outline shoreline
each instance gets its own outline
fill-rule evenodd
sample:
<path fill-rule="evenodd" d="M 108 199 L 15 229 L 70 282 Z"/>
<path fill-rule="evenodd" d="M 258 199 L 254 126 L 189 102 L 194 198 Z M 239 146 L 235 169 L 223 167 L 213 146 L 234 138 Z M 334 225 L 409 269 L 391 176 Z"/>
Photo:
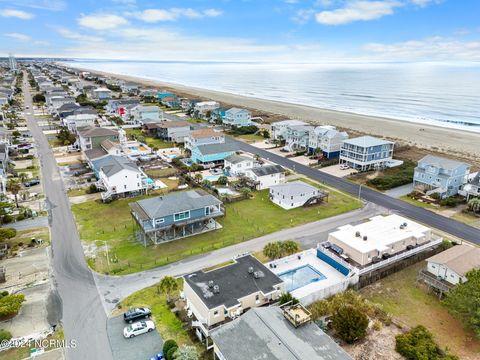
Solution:
<path fill-rule="evenodd" d="M 279 119 L 298 119 L 316 125 L 330 125 L 360 133 L 383 137 L 420 148 L 474 159 L 480 155 L 480 133 L 471 132 L 432 125 L 394 119 L 319 108 L 311 106 L 264 99 L 193 87 L 156 80 L 77 67 L 73 67 L 68 64 L 62 63 L 66 67 L 99 75 L 135 83 L 145 87 L 163 88 L 169 89 L 182 95 L 218 101 L 223 104 L 247 108 L 258 113 L 268 113 L 268 117 Z"/>

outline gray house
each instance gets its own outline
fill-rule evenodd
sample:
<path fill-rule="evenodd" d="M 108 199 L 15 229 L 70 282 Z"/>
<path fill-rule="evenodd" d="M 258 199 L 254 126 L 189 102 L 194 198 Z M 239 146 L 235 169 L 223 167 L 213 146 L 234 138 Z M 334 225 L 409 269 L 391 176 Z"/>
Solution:
<path fill-rule="evenodd" d="M 275 306 L 256 308 L 252 309 L 239 318 L 211 332 L 211 337 L 214 344 L 214 359 L 229 360 L 257 359 L 280 360 L 323 360 L 353 360 L 350 356 L 333 340 L 311 321 L 309 312 L 298 304 L 297 306 L 282 308 Z"/>
<path fill-rule="evenodd" d="M 426 191 L 428 195 L 434 193 L 438 193 L 443 198 L 449 197 L 457 194 L 461 186 L 465 185 L 470 169 L 470 165 L 459 161 L 449 159 L 431 155 L 427 155 L 419 161 L 414 172 L 414 187 Z"/>
<path fill-rule="evenodd" d="M 153 198 L 142 200 L 129 204 L 132 216 L 136 225 L 136 237 L 146 245 L 148 240 L 156 244 L 163 242 L 170 241 L 214 230 L 220 227 L 214 219 L 224 215 L 223 203 L 215 197 L 202 190 L 192 190 L 190 191 L 173 193 Z"/>
<path fill-rule="evenodd" d="M 349 167 L 360 171 L 364 171 L 388 167 L 393 158 L 393 153 L 394 143 L 392 142 L 370 136 L 363 136 L 355 138 L 344 140 L 340 152 L 340 163 L 345 164 Z"/>
<path fill-rule="evenodd" d="M 164 121 L 160 123 L 157 123 L 156 132 L 157 137 L 164 140 L 171 142 L 183 143 L 185 141 L 185 137 L 189 136 L 191 132 L 191 124 L 185 121 Z"/>

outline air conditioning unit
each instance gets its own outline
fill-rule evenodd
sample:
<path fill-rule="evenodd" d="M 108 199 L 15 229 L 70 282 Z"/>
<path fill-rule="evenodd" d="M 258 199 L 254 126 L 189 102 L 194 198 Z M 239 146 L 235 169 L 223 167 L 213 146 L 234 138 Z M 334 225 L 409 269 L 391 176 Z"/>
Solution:
<path fill-rule="evenodd" d="M 214 285 L 213 290 L 214 293 L 218 294 L 220 292 L 219 285 Z"/>
<path fill-rule="evenodd" d="M 254 272 L 254 268 L 253 267 L 249 267 L 248 269 L 248 273 L 251 274 L 255 273 Z"/>
<path fill-rule="evenodd" d="M 356 231 L 355 235 L 356 237 L 360 237 L 361 235 L 360 231 Z"/>
<path fill-rule="evenodd" d="M 211 279 L 209 282 L 208 280 L 208 286 L 209 288 L 213 288 L 214 287 L 214 283 Z"/>

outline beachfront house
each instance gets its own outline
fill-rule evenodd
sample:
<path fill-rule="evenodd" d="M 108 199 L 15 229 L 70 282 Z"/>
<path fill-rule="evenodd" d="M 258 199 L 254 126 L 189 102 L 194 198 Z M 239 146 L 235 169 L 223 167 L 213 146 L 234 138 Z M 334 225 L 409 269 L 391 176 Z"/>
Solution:
<path fill-rule="evenodd" d="M 422 276 L 430 285 L 438 285 L 439 290 L 443 290 L 441 285 L 445 284 L 448 288 L 467 281 L 466 274 L 471 270 L 480 268 L 480 248 L 466 244 L 460 244 L 452 247 L 442 252 L 431 257 L 426 260 L 427 265 L 425 270 L 423 271 L 423 275 L 433 275 L 434 279 Z M 436 281 L 440 282 L 442 284 L 437 284 Z M 425 271 L 429 273 L 425 274 Z"/>
<path fill-rule="evenodd" d="M 210 128 L 206 128 L 204 129 L 200 129 L 191 131 L 191 132 L 185 139 L 185 149 L 190 150 L 197 146 L 204 145 L 216 144 L 225 143 L 225 138 L 223 134 L 219 132 L 217 132 Z"/>
<path fill-rule="evenodd" d="M 87 127 L 93 127 L 95 124 L 97 120 L 97 115 L 95 114 L 80 114 L 76 115 L 72 115 L 68 116 L 62 120 L 63 124 L 72 132 L 76 132 L 78 128 Z"/>
<path fill-rule="evenodd" d="M 95 127 L 89 126 L 90 127 L 77 128 L 78 141 L 79 147 L 82 151 L 86 151 L 92 149 L 100 148 L 103 141 L 107 139 L 114 141 L 118 141 L 119 137 L 119 134 L 117 130 L 99 127 Z"/>
<path fill-rule="evenodd" d="M 326 193 L 318 188 L 302 181 L 293 181 L 282 184 L 270 186 L 269 199 L 274 203 L 287 210 L 294 208 L 316 204 L 322 201 L 327 197 Z"/>
<path fill-rule="evenodd" d="M 152 187 L 153 183 L 146 175 L 136 164 L 135 162 L 123 156 L 108 155 L 92 161 L 93 168 L 98 180 L 96 184 L 98 188 L 104 190 L 101 195 L 104 201 L 114 198 L 139 195 L 144 192 L 147 188 Z"/>
<path fill-rule="evenodd" d="M 343 131 L 339 131 L 333 126 L 317 126 L 311 131 L 309 135 L 308 146 L 308 154 L 320 154 L 329 159 L 335 158 L 339 157 L 341 148 L 344 141 L 348 139 L 349 135 Z"/>
<path fill-rule="evenodd" d="M 274 140 L 281 141 L 285 140 L 286 136 L 286 133 L 289 126 L 296 126 L 303 125 L 305 126 L 309 124 L 299 120 L 283 120 L 285 121 L 280 121 L 272 123 L 271 126 L 271 138 Z"/>
<path fill-rule="evenodd" d="M 160 110 L 158 106 L 154 105 L 142 105 L 140 104 L 133 107 L 130 111 L 130 113 L 134 120 L 138 124 L 144 124 L 154 122 L 160 122 Z"/>
<path fill-rule="evenodd" d="M 234 258 L 233 263 L 210 271 L 197 271 L 184 276 L 184 286 L 183 291 L 186 301 L 186 307 L 193 316 L 192 324 L 199 339 L 209 348 L 213 347 L 209 337 L 211 330 L 225 322 L 239 316 L 248 309 L 262 306 L 277 301 L 285 290 L 283 281 L 269 269 L 254 257 L 250 255 Z"/>
<path fill-rule="evenodd" d="M 103 88 L 98 88 L 93 90 L 92 94 L 94 99 L 100 100 L 101 101 L 106 100 L 110 100 L 112 97 L 112 91 L 107 88 L 101 87 Z"/>
<path fill-rule="evenodd" d="M 189 136 L 191 132 L 191 124 L 185 121 L 163 121 L 158 123 L 154 123 L 155 127 L 155 136 L 163 140 L 171 142 L 182 143 L 186 140 L 184 139 Z"/>
<path fill-rule="evenodd" d="M 358 266 L 363 266 L 381 261 L 404 251 L 413 249 L 420 245 L 430 242 L 433 238 L 431 229 L 421 224 L 395 214 L 386 216 L 378 215 L 363 223 L 355 225 L 349 224 L 339 227 L 337 231 L 331 232 L 328 236 L 328 242 L 336 247 L 336 252 L 341 253 L 343 257 Z"/>
<path fill-rule="evenodd" d="M 152 198 L 137 201 L 129 204 L 136 228 L 135 232 L 138 240 L 142 242 L 146 246 L 148 241 L 155 244 L 180 239 L 220 228 L 220 226 L 215 219 L 224 215 L 223 203 L 215 197 L 202 190 L 192 190 L 188 191 L 176 192 Z"/>
<path fill-rule="evenodd" d="M 214 101 L 200 101 L 202 102 L 197 102 L 194 106 L 194 116 L 201 118 L 209 118 L 212 114 L 213 110 L 214 110 L 220 106 L 218 102 Z"/>
<path fill-rule="evenodd" d="M 225 116 L 223 118 L 223 124 L 230 126 L 243 127 L 252 125 L 251 116 L 251 112 L 245 109 L 235 108 L 231 108 L 225 112 Z"/>
<path fill-rule="evenodd" d="M 256 166 L 255 160 L 251 157 L 243 155 L 233 154 L 224 159 L 224 168 L 226 172 L 229 176 L 239 176 L 244 175 L 246 170 L 250 169 Z"/>
<path fill-rule="evenodd" d="M 227 360 L 261 359 L 270 360 L 295 360 L 299 359 L 306 360 L 353 360 L 353 358 L 311 320 L 311 313 L 300 304 L 282 307 L 272 306 L 252 309 L 242 316 L 210 332 L 210 336 L 213 343 L 214 359 Z M 239 345 L 240 340 L 244 346 Z"/>
<path fill-rule="evenodd" d="M 253 182 L 256 190 L 261 190 L 269 188 L 272 186 L 280 184 L 285 182 L 285 170 L 282 166 L 274 164 L 276 165 L 266 165 L 254 167 L 250 169 L 246 169 L 244 175 Z"/>
<path fill-rule="evenodd" d="M 311 131 L 313 131 L 314 127 L 309 125 L 288 125 L 284 134 L 285 144 L 284 149 L 288 151 L 307 151 L 309 142 L 309 135 Z"/>
<path fill-rule="evenodd" d="M 364 171 L 376 169 L 381 169 L 390 166 L 393 160 L 393 154 L 394 144 L 393 142 L 369 136 L 362 136 L 356 138 L 344 140 L 340 152 L 340 163 L 348 166 L 353 169 Z"/>
<path fill-rule="evenodd" d="M 419 160 L 417 166 L 414 171 L 414 176 L 413 180 L 415 188 L 426 191 L 428 195 L 435 193 L 439 194 L 441 198 L 444 198 L 456 195 L 462 186 L 467 183 L 467 180 L 470 169 L 470 165 L 466 163 L 433 155 L 428 155 Z"/>

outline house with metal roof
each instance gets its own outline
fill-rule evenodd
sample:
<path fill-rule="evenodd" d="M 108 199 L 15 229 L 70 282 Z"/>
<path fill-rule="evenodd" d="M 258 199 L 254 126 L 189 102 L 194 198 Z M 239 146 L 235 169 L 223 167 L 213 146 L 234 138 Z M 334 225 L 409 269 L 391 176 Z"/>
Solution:
<path fill-rule="evenodd" d="M 132 216 L 136 225 L 135 233 L 139 241 L 146 245 L 149 242 L 156 244 L 168 241 L 176 240 L 217 229 L 221 227 L 215 220 L 215 219 L 224 215 L 223 203 L 213 195 L 209 194 L 203 190 L 192 190 L 183 192 L 176 192 L 161 196 L 142 200 L 129 204 Z"/>
<path fill-rule="evenodd" d="M 311 131 L 309 135 L 308 146 L 308 150 L 309 154 L 315 154 L 321 153 L 324 157 L 329 158 L 334 158 L 339 157 L 341 148 L 344 141 L 348 139 L 349 135 L 343 131 L 339 131 L 333 126 L 317 126 Z"/>
<path fill-rule="evenodd" d="M 266 165 L 262 166 L 254 167 L 245 171 L 245 176 L 251 180 L 254 184 L 257 190 L 261 190 L 269 188 L 272 186 L 280 184 L 285 182 L 285 169 L 279 165 L 276 164 L 272 165 Z"/>
<path fill-rule="evenodd" d="M 393 142 L 369 136 L 362 136 L 357 138 L 347 139 L 343 141 L 340 151 L 340 163 L 345 164 L 351 168 L 361 171 L 380 169 L 391 166 L 394 163 L 393 158 L 394 143 Z M 397 164 L 400 165 L 402 161 Z"/>
<path fill-rule="evenodd" d="M 294 208 L 313 205 L 321 202 L 328 197 L 328 194 L 317 187 L 313 186 L 302 181 L 293 181 L 282 184 L 270 186 L 269 199 L 274 203 L 287 210 Z"/>
<path fill-rule="evenodd" d="M 427 155 L 418 161 L 417 167 L 415 168 L 413 181 L 414 187 L 423 191 L 426 191 L 428 195 L 435 193 L 437 193 L 443 198 L 453 196 L 457 194 L 462 186 L 467 183 L 468 175 L 470 171 L 470 165 L 466 163 L 450 159 L 432 155 Z"/>
<path fill-rule="evenodd" d="M 193 316 L 192 324 L 200 340 L 206 344 L 207 348 L 211 348 L 208 338 L 212 329 L 243 314 L 246 310 L 266 305 L 276 301 L 285 290 L 283 280 L 254 257 L 250 255 L 235 258 L 231 264 L 209 271 L 198 271 L 184 276 L 184 286 L 183 291 L 186 301 L 188 310 Z"/>
<path fill-rule="evenodd" d="M 246 109 L 236 108 L 231 108 L 225 112 L 225 116 L 223 118 L 223 124 L 230 126 L 234 126 L 241 127 L 248 126 L 252 125 L 251 116 L 251 112 Z"/>
<path fill-rule="evenodd" d="M 191 151 L 191 157 L 192 161 L 198 164 L 216 163 L 223 162 L 225 158 L 235 153 L 237 147 L 232 143 L 223 143 L 201 145 L 195 146 Z"/>
<path fill-rule="evenodd" d="M 229 360 L 259 359 L 278 360 L 353 360 L 353 358 L 311 320 L 307 310 L 298 305 L 282 308 L 275 306 L 265 307 L 252 309 L 239 318 L 212 331 L 211 336 L 214 352 L 214 359 Z M 305 319 L 298 327 L 291 321 L 292 317 Z"/>

